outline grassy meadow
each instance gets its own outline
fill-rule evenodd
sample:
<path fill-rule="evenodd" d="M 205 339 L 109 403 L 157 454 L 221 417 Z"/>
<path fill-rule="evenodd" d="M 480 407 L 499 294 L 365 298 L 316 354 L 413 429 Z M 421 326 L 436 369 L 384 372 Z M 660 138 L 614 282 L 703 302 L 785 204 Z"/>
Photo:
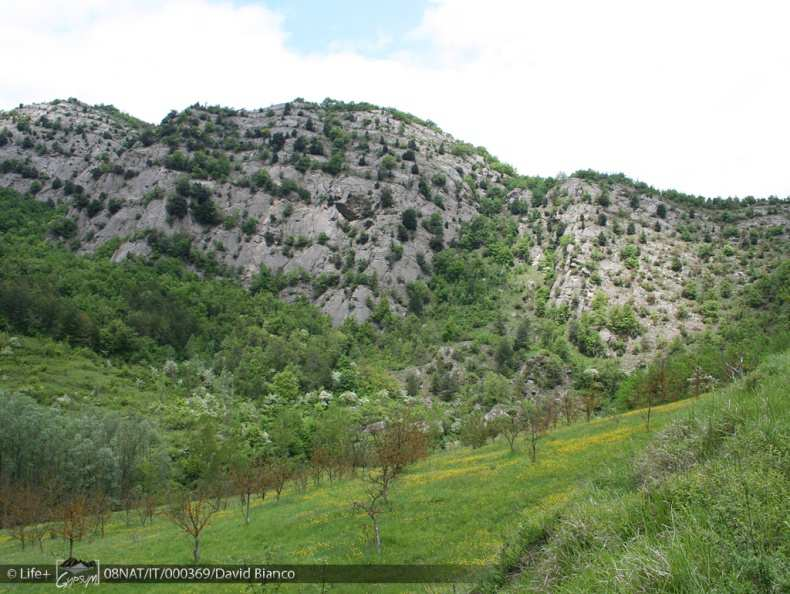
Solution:
<path fill-rule="evenodd" d="M 646 448 L 636 456 L 630 470 L 617 482 L 598 481 L 557 516 L 549 518 L 533 517 L 521 526 L 500 557 L 498 573 L 488 584 L 488 591 L 629 594 L 635 592 L 700 593 L 754 593 L 777 594 L 790 591 L 790 406 L 790 352 L 767 358 L 753 373 L 692 403 L 675 423 L 656 434 Z"/>
<path fill-rule="evenodd" d="M 651 433 L 646 432 L 644 415 L 639 411 L 556 428 L 541 439 L 536 463 L 530 462 L 524 437 L 519 438 L 515 454 L 502 439 L 478 449 L 462 447 L 439 452 L 409 468 L 397 481 L 391 495 L 392 509 L 382 517 L 383 550 L 379 557 L 372 546 L 370 524 L 365 516 L 351 511 L 351 502 L 360 497 L 365 484 L 355 478 L 310 486 L 301 494 L 289 483 L 279 503 L 271 495 L 254 501 L 251 523 L 245 527 L 237 499 L 229 500 L 227 509 L 215 514 L 202 539 L 202 563 L 448 563 L 495 564 L 506 539 L 526 520 L 552 516 L 589 487 L 591 478 L 606 482 L 627 474 L 630 463 L 656 430 L 679 415 L 686 415 L 694 402 L 680 401 L 654 409 Z M 104 538 L 90 538 L 74 545 L 77 557 L 98 559 L 104 563 L 191 563 L 191 539 L 161 516 L 143 528 L 134 512 L 128 527 L 123 513 L 115 513 Z M 0 559 L 6 563 L 49 562 L 64 556 L 66 549 L 62 540 L 45 540 L 43 553 L 35 545 L 24 550 L 7 536 L 0 536 Z M 134 585 L 134 591 L 241 591 L 244 585 Z M 443 591 L 441 586 L 368 586 L 335 585 L 333 591 Z M 300 591 L 321 591 L 321 586 L 292 586 Z M 129 587 L 117 585 L 113 588 L 129 591 Z"/>

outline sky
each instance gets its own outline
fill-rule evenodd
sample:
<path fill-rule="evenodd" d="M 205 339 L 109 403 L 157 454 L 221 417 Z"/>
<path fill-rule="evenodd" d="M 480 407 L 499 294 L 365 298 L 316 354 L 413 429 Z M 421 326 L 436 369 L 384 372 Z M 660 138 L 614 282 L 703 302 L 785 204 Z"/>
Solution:
<path fill-rule="evenodd" d="M 170 111 L 199 102 L 241 108 L 263 107 L 300 97 L 317 102 L 326 97 L 391 106 L 431 120 L 458 139 L 482 146 L 526 175 L 553 175 L 589 168 L 607 172 L 621 172 L 655 186 L 709 196 L 790 196 L 790 44 L 787 40 L 790 4 L 783 0 L 666 0 L 645 3 L 631 0 L 402 0 L 386 2 L 351 0 L 0 0 L 0 109 L 11 109 L 20 104 L 72 97 L 91 103 L 109 103 L 147 121 L 158 122 Z"/>

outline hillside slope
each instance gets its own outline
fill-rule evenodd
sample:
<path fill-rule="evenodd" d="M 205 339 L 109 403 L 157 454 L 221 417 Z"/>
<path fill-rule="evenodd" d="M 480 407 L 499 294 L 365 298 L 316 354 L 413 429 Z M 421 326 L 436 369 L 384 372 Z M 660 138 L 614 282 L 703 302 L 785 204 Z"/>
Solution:
<path fill-rule="evenodd" d="M 757 371 L 729 388 L 710 394 L 688 409 L 688 413 L 657 434 L 636 458 L 628 475 L 600 482 L 559 514 L 527 518 L 500 558 L 499 578 L 490 581 L 486 591 L 575 593 L 580 592 L 749 592 L 778 593 L 790 590 L 790 533 L 787 519 L 790 515 L 790 410 L 787 392 L 790 352 L 770 357 Z"/>
<path fill-rule="evenodd" d="M 725 298 L 785 255 L 789 206 L 783 201 L 709 201 L 673 192 L 660 192 L 622 176 L 602 176 L 589 171 L 555 179 L 525 178 L 481 149 L 458 141 L 429 123 L 395 110 L 327 100 L 320 105 L 299 101 L 253 111 L 197 106 L 167 116 L 159 126 L 151 126 L 111 108 L 71 100 L 24 106 L 0 116 L 0 184 L 68 207 L 68 220 L 56 231 L 82 253 L 110 244 L 116 262 L 131 255 L 147 257 L 168 254 L 181 257 L 192 266 L 236 275 L 247 284 L 257 282 L 262 265 L 274 277 L 273 286 L 287 300 L 305 295 L 338 324 L 348 317 L 366 321 L 385 297 L 391 310 L 402 315 L 416 307 L 408 287 L 436 275 L 435 256 L 450 247 L 484 251 L 492 260 L 517 270 L 519 264 L 532 265 L 535 273 L 503 289 L 521 307 L 548 312 L 563 321 L 590 311 L 599 293 L 612 304 L 629 304 L 640 318 L 647 347 L 718 322 L 716 297 Z M 603 328 L 602 346 L 590 345 L 591 354 L 628 354 L 630 367 L 643 359 L 633 331 Z M 448 274 L 444 260 L 437 272 Z"/>
<path fill-rule="evenodd" d="M 539 440 L 537 462 L 529 462 L 527 442 L 519 440 L 514 454 L 502 440 L 475 450 L 460 448 L 438 453 L 412 467 L 397 481 L 392 493 L 393 508 L 382 518 L 383 549 L 380 557 L 371 546 L 368 519 L 351 510 L 351 502 L 360 497 L 363 485 L 358 479 L 345 479 L 300 491 L 291 485 L 278 502 L 272 497 L 254 503 L 251 523 L 245 526 L 236 499 L 230 500 L 206 530 L 203 549 L 206 563 L 463 563 L 492 566 L 477 591 L 596 592 L 693 592 L 706 591 L 781 592 L 788 584 L 787 488 L 790 484 L 787 393 L 784 388 L 790 380 L 790 354 L 772 356 L 752 374 L 725 389 L 653 409 L 651 431 L 646 431 L 644 410 L 558 428 Z M 108 563 L 187 563 L 190 557 L 189 539 L 161 517 L 142 528 L 135 513 L 128 521 L 121 512 L 112 518 L 104 538 L 94 535 L 77 544 L 78 555 Z M 7 538 L 0 540 L 0 555 L 8 562 L 47 562 L 63 553 L 61 540 L 45 540 L 43 549 L 22 549 Z M 342 586 L 342 591 L 414 592 L 407 586 Z M 138 586 L 139 591 L 181 591 L 179 586 Z M 238 586 L 211 586 L 190 591 L 238 591 Z M 322 591 L 320 586 L 299 585 L 300 591 Z M 433 587 L 431 591 L 450 591 L 450 587 Z"/>
<path fill-rule="evenodd" d="M 530 462 L 526 440 L 518 439 L 516 453 L 512 453 L 504 439 L 474 450 L 463 447 L 437 453 L 410 468 L 392 487 L 392 509 L 382 515 L 382 555 L 377 555 L 371 543 L 370 525 L 365 515 L 352 511 L 352 502 L 361 498 L 365 485 L 358 479 L 343 479 L 316 487 L 311 481 L 303 492 L 290 482 L 279 502 L 270 492 L 265 500 L 254 499 L 251 523 L 245 526 L 237 498 L 227 499 L 227 508 L 217 514 L 205 534 L 202 550 L 204 563 L 464 563 L 476 565 L 494 565 L 504 538 L 518 521 L 557 511 L 583 493 L 588 479 L 601 471 L 607 475 L 626 471 L 631 456 L 642 449 L 650 436 L 639 411 L 625 415 L 562 427 L 545 435 L 539 443 L 536 463 Z M 104 563 L 190 563 L 191 549 L 188 537 L 160 516 L 142 528 L 136 511 L 127 523 L 123 513 L 115 513 L 104 538 L 92 535 L 74 547 L 81 558 L 98 558 Z M 62 540 L 45 540 L 43 552 L 32 546 L 22 552 L 18 543 L 6 538 L 0 540 L 0 557 L 9 562 L 46 562 L 64 553 Z M 654 410 L 656 428 L 685 412 L 693 402 L 681 401 Z M 335 586 L 343 592 L 404 592 L 404 586 L 343 586 Z M 136 591 L 181 591 L 178 586 L 136 586 Z M 193 591 L 239 591 L 238 586 L 191 587 Z M 320 586 L 300 586 L 298 591 L 322 591 Z"/>

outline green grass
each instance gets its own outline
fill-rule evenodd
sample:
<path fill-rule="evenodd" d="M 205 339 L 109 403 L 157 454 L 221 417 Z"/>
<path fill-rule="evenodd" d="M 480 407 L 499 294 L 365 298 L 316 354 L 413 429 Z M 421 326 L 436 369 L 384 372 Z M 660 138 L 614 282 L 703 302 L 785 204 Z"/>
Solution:
<path fill-rule="evenodd" d="M 237 502 L 230 500 L 228 509 L 219 513 L 204 533 L 202 551 L 204 563 L 278 562 L 285 563 L 456 563 L 495 564 L 504 541 L 522 521 L 555 513 L 586 490 L 589 478 L 618 476 L 626 471 L 634 454 L 641 450 L 652 435 L 646 432 L 642 413 L 636 412 L 558 428 L 545 436 L 539 446 L 537 463 L 530 463 L 523 441 L 514 455 L 502 440 L 476 450 L 459 448 L 437 453 L 410 468 L 399 480 L 392 493 L 393 508 L 382 520 L 383 552 L 379 558 L 370 546 L 370 527 L 365 517 L 351 512 L 351 502 L 360 495 L 363 485 L 359 480 L 346 480 L 309 488 L 303 495 L 289 489 L 279 502 L 256 500 L 250 526 L 244 526 Z M 126 527 L 122 513 L 115 515 L 105 537 L 86 540 L 77 544 L 74 552 L 82 558 L 96 558 L 105 563 L 188 563 L 191 559 L 190 539 L 160 517 L 151 525 Z M 46 540 L 43 554 L 36 549 L 21 551 L 18 544 L 0 535 L 0 557 L 6 562 L 50 562 L 64 555 L 64 544 L 57 540 Z M 654 427 L 662 426 L 691 406 L 690 401 L 669 404 L 654 411 Z M 343 585 L 335 591 L 414 591 L 402 586 L 352 587 Z M 185 586 L 137 585 L 134 592 L 159 591 L 185 591 Z M 239 591 L 240 585 L 189 587 L 189 591 Z M 298 591 L 312 591 L 310 587 L 300 586 Z"/>
<path fill-rule="evenodd" d="M 0 331 L 0 388 L 11 393 L 25 394 L 44 404 L 51 404 L 57 399 L 65 396 L 76 405 L 96 405 L 113 409 L 128 409 L 143 412 L 162 398 L 164 391 L 160 374 L 153 373 L 151 369 L 141 365 L 114 363 L 89 349 L 72 347 L 45 337 L 13 336 Z M 167 390 L 172 393 L 172 386 L 167 386 Z"/>
<path fill-rule="evenodd" d="M 539 516 L 522 524 L 500 558 L 500 570 L 486 589 L 513 592 L 593 593 L 670 592 L 755 592 L 774 593 L 790 591 L 790 409 L 787 398 L 790 381 L 790 352 L 769 357 L 756 371 L 737 383 L 702 399 L 681 418 L 656 436 L 619 480 L 590 485 L 583 495 L 557 516 Z"/>
<path fill-rule="evenodd" d="M 214 517 L 202 540 L 203 563 L 464 563 L 493 565 L 495 569 L 480 588 L 516 592 L 782 592 L 790 586 L 790 501 L 790 409 L 787 405 L 790 353 L 769 357 L 757 370 L 735 384 L 696 399 L 675 402 L 653 410 L 653 431 L 646 432 L 644 410 L 560 427 L 548 433 L 540 442 L 537 463 L 530 463 L 523 440 L 514 455 L 501 440 L 479 449 L 459 448 L 438 452 L 407 470 L 392 491 L 393 508 L 382 520 L 383 552 L 377 557 L 370 543 L 370 527 L 365 517 L 351 512 L 351 502 L 360 496 L 363 484 L 354 478 L 310 487 L 300 494 L 290 485 L 279 502 L 255 500 L 251 524 L 245 527 L 236 499 Z M 76 555 L 109 563 L 190 563 L 190 539 L 161 517 L 143 528 L 134 514 L 128 527 L 123 514 L 116 513 L 104 538 L 92 537 L 76 544 Z M 20 549 L 19 544 L 0 532 L 0 558 L 4 563 L 49 562 L 64 556 L 65 548 L 61 540 L 45 540 L 43 553 L 36 548 Z M 245 588 L 241 585 L 181 585 L 135 585 L 134 592 L 236 592 Z M 442 587 L 337 585 L 332 591 L 348 592 L 450 591 Z M 321 591 L 319 586 L 291 586 L 294 591 Z M 42 592 L 51 585 L 25 588 Z"/>

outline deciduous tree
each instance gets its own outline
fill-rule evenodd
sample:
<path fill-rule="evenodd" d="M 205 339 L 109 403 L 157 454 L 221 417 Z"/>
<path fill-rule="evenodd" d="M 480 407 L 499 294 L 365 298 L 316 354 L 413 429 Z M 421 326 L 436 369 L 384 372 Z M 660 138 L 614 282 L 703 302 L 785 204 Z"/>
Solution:
<path fill-rule="evenodd" d="M 562 394 L 560 401 L 560 406 L 567 425 L 572 423 L 576 415 L 578 408 L 578 398 L 575 392 L 568 390 Z"/>
<path fill-rule="evenodd" d="M 364 477 L 366 483 L 365 498 L 352 502 L 352 510 L 364 512 L 371 521 L 377 553 L 381 552 L 381 540 L 379 516 L 390 507 L 389 494 L 393 482 L 408 465 L 427 455 L 429 438 L 424 422 L 417 420 L 407 413 L 403 413 L 384 424 L 382 429 L 371 434 L 369 467 Z"/>
<path fill-rule="evenodd" d="M 265 478 L 264 473 L 264 466 L 258 461 L 253 460 L 249 457 L 242 456 L 231 466 L 230 477 L 234 490 L 239 496 L 245 524 L 249 524 L 250 520 L 251 497 L 260 491 L 262 482 Z"/>
<path fill-rule="evenodd" d="M 58 532 L 68 544 L 68 558 L 73 558 L 74 541 L 80 541 L 89 532 L 91 515 L 90 505 L 88 499 L 85 495 L 78 495 L 71 498 L 60 505 L 57 512 L 58 520 Z"/>
<path fill-rule="evenodd" d="M 537 446 L 538 442 L 545 432 L 547 428 L 545 404 L 542 400 L 525 400 L 522 408 L 530 445 L 530 458 L 533 463 L 536 462 L 537 454 Z"/>
<path fill-rule="evenodd" d="M 209 495 L 199 489 L 193 492 L 184 490 L 173 494 L 171 503 L 164 512 L 164 516 L 190 536 L 193 540 L 193 558 L 196 563 L 200 561 L 200 536 L 209 523 L 211 518 L 217 511 Z"/>
<path fill-rule="evenodd" d="M 491 435 L 491 429 L 486 425 L 483 413 L 476 411 L 465 416 L 461 423 L 460 432 L 459 436 L 462 444 L 469 446 L 475 449 L 483 446 Z"/>

